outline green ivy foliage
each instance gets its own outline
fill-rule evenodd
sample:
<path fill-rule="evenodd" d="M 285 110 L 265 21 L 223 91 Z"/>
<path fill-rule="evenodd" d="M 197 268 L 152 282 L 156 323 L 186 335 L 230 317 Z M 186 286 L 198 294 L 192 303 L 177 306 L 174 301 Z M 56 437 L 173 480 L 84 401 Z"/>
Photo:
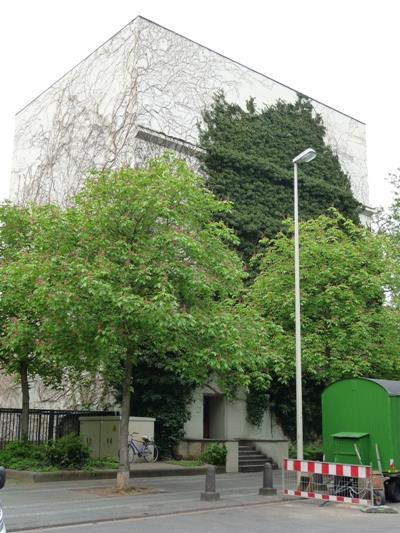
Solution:
<path fill-rule="evenodd" d="M 247 413 L 246 417 L 247 421 L 257 427 L 261 426 L 265 412 L 270 405 L 270 401 L 268 392 L 263 388 L 256 387 L 253 383 L 249 388 L 247 395 L 246 402 L 246 409 Z"/>
<path fill-rule="evenodd" d="M 306 148 L 313 147 L 318 154 L 316 160 L 301 166 L 299 174 L 299 210 L 301 219 L 315 218 L 331 207 L 335 207 L 346 217 L 357 222 L 360 205 L 352 194 L 349 176 L 342 171 L 337 155 L 324 143 L 325 129 L 321 116 L 315 112 L 309 100 L 300 95 L 295 103 L 278 102 L 257 111 L 254 98 L 249 100 L 245 110 L 236 104 L 228 103 L 222 91 L 215 96 L 213 104 L 203 114 L 204 126 L 200 128 L 200 142 L 205 151 L 202 168 L 208 177 L 208 185 L 219 198 L 232 201 L 235 208 L 223 218 L 236 232 L 240 239 L 240 252 L 246 261 L 253 255 L 261 238 L 266 237 L 273 238 L 281 229 L 283 220 L 293 215 L 293 170 L 292 159 Z"/>
<path fill-rule="evenodd" d="M 270 406 L 275 416 L 278 423 L 282 428 L 285 434 L 294 442 L 296 441 L 296 406 L 295 383 L 294 378 L 287 383 L 283 383 L 276 379 L 272 384 L 268 392 Z M 302 379 L 303 415 L 303 437 L 306 442 L 312 442 L 317 440 L 321 437 L 322 429 L 321 396 L 326 384 L 319 383 L 315 380 L 305 377 Z"/>
<path fill-rule="evenodd" d="M 148 356 L 142 358 L 134 369 L 133 376 L 133 385 L 134 391 L 132 395 L 131 412 L 134 416 L 147 416 L 156 418 L 155 429 L 155 440 L 163 457 L 173 457 L 175 453 L 175 448 L 184 435 L 184 424 L 190 417 L 189 409 L 195 385 L 179 377 L 176 373 L 163 367 L 155 353 L 149 353 Z"/>

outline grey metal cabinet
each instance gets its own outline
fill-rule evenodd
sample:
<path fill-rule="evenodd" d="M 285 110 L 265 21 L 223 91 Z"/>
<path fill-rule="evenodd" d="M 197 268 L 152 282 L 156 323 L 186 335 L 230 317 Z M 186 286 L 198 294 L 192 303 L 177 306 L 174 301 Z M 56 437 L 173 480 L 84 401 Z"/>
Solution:
<path fill-rule="evenodd" d="M 120 418 L 117 416 L 113 417 L 80 417 L 80 434 L 84 443 L 88 445 L 91 451 L 91 457 L 95 459 L 100 459 L 107 458 L 118 459 L 119 443 L 119 434 Z"/>

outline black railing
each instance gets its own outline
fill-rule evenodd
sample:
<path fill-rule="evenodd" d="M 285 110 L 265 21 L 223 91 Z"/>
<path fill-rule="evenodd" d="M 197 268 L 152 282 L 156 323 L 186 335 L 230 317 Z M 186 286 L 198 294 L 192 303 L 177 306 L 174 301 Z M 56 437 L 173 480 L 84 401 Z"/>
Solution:
<path fill-rule="evenodd" d="M 79 417 L 84 416 L 115 416 L 120 412 L 104 411 L 53 410 L 51 409 L 31 409 L 29 412 L 29 422 L 28 441 L 34 444 L 40 444 L 47 443 L 71 433 L 75 433 L 79 434 Z M 21 433 L 21 409 L 7 408 L 0 408 L 0 448 L 2 448 L 9 442 L 19 440 Z"/>

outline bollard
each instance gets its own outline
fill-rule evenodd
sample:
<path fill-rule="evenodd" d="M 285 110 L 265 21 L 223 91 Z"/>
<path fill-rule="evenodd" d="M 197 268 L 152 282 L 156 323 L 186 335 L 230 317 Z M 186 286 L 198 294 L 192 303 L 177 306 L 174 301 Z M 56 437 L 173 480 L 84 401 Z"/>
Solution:
<path fill-rule="evenodd" d="M 216 476 L 215 478 L 216 471 L 216 467 L 212 465 L 208 465 L 207 467 L 205 485 L 205 492 L 201 492 L 200 499 L 204 501 L 216 501 L 220 499 L 220 494 L 216 492 Z"/>
<path fill-rule="evenodd" d="M 262 495 L 276 495 L 277 491 L 273 486 L 272 464 L 270 463 L 265 463 L 264 465 L 263 476 L 263 487 L 259 489 L 259 494 Z"/>

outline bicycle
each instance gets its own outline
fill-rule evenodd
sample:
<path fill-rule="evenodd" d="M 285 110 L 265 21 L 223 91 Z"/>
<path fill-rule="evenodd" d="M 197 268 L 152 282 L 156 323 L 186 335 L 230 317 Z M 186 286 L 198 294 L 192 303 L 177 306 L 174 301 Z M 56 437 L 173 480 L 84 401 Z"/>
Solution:
<path fill-rule="evenodd" d="M 142 436 L 142 441 L 135 442 L 135 441 L 132 435 L 130 434 L 128 444 L 128 457 L 129 463 L 136 462 L 138 459 L 143 458 L 145 462 L 156 462 L 158 458 L 159 454 L 159 449 L 154 442 L 146 436 Z M 141 446 L 136 445 L 141 442 Z"/>
<path fill-rule="evenodd" d="M 371 492 L 371 487 L 367 485 L 364 479 L 360 479 L 345 476 L 334 480 L 333 484 L 330 488 L 329 493 L 340 496 L 369 500 L 373 497 L 374 505 L 378 506 L 385 505 L 386 502 L 385 491 L 380 489 L 372 489 L 372 495 Z"/>

